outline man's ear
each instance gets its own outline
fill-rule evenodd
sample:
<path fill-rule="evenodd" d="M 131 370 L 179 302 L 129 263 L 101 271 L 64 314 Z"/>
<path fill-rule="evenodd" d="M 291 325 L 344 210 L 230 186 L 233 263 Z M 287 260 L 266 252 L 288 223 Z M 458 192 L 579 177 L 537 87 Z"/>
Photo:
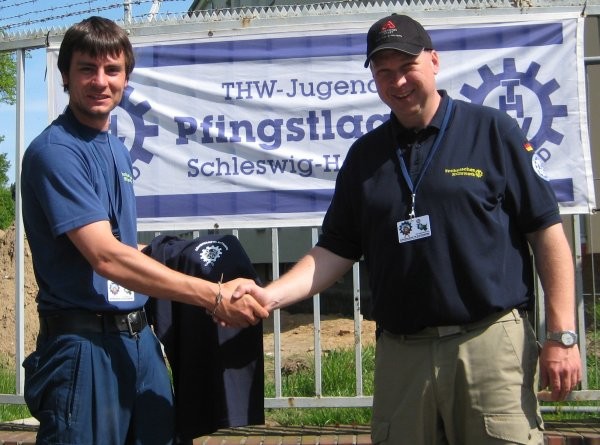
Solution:
<path fill-rule="evenodd" d="M 433 68 L 433 70 L 434 74 L 438 74 L 440 67 L 440 61 L 438 53 L 434 50 L 433 49 L 429 52 L 431 52 L 431 57 Z"/>
<path fill-rule="evenodd" d="M 68 78 L 68 74 L 64 73 L 61 73 L 62 80 L 62 84 L 65 91 L 68 91 L 68 83 L 69 85 Z"/>

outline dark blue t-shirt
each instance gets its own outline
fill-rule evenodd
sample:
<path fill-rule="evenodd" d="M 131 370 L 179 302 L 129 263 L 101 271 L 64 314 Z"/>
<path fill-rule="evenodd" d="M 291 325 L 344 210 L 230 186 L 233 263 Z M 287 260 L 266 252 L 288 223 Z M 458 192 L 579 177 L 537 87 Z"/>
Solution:
<path fill-rule="evenodd" d="M 95 311 L 115 311 L 136 309 L 142 307 L 148 298 L 144 295 L 124 292 L 114 301 L 109 302 L 109 281 L 95 273 L 90 265 L 67 237 L 66 232 L 95 222 L 109 219 L 118 229 L 121 241 L 137 249 L 136 209 L 130 156 L 126 148 L 119 140 L 108 133 L 81 125 L 68 108 L 32 142 L 25 152 L 22 165 L 22 183 L 21 188 L 25 231 L 32 252 L 34 271 L 39 288 L 38 308 L 41 313 L 61 309 L 85 309 Z"/>
<path fill-rule="evenodd" d="M 412 197 L 402 172 L 396 151 L 401 144 L 396 137 L 402 133 L 395 117 L 356 141 L 351 148 L 337 178 L 335 193 L 323 223 L 323 232 L 318 245 L 346 258 L 357 260 L 364 255 L 373 296 L 374 318 L 384 329 L 397 333 L 413 333 L 425 327 L 460 324 L 476 321 L 498 311 L 515 307 L 530 308 L 534 302 L 533 269 L 525 235 L 561 221 L 555 196 L 548 182 L 535 173 L 533 151 L 515 120 L 505 113 L 486 107 L 455 100 L 445 134 L 416 192 L 416 217 L 428 215 L 430 236 L 401 243 L 397 223 L 409 219 Z M 448 100 L 443 91 L 443 99 L 434 121 L 439 123 Z M 426 144 L 432 145 L 436 132 Z"/>

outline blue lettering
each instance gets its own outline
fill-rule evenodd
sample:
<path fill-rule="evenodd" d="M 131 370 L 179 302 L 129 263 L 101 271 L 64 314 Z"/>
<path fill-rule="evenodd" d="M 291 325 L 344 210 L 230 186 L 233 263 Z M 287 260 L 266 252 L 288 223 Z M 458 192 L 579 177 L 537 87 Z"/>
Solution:
<path fill-rule="evenodd" d="M 176 140 L 176 145 L 181 145 L 188 144 L 188 136 L 192 135 L 196 132 L 197 128 L 197 121 L 192 117 L 174 117 L 174 121 L 177 123 L 178 131 L 178 136 Z"/>

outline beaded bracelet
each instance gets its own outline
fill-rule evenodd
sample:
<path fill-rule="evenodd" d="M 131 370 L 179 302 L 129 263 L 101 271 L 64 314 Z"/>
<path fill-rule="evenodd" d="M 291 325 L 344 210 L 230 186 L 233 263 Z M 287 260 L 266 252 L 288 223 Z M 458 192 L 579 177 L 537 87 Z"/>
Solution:
<path fill-rule="evenodd" d="M 223 274 L 222 273 L 220 279 L 218 282 L 218 292 L 216 296 L 215 297 L 215 305 L 210 315 L 214 317 L 219 306 L 222 300 L 221 287 L 222 282 L 223 278 Z"/>

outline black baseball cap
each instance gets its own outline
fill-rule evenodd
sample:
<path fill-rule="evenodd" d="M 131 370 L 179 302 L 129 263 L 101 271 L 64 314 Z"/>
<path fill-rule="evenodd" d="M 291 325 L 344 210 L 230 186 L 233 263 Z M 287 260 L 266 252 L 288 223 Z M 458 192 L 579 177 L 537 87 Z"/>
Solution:
<path fill-rule="evenodd" d="M 393 14 L 389 16 L 381 19 L 372 25 L 367 34 L 367 57 L 364 66 L 368 67 L 371 59 L 376 52 L 386 49 L 392 49 L 400 51 L 410 55 L 418 56 L 425 49 L 432 49 L 433 45 L 430 37 L 420 23 L 405 15 Z"/>

